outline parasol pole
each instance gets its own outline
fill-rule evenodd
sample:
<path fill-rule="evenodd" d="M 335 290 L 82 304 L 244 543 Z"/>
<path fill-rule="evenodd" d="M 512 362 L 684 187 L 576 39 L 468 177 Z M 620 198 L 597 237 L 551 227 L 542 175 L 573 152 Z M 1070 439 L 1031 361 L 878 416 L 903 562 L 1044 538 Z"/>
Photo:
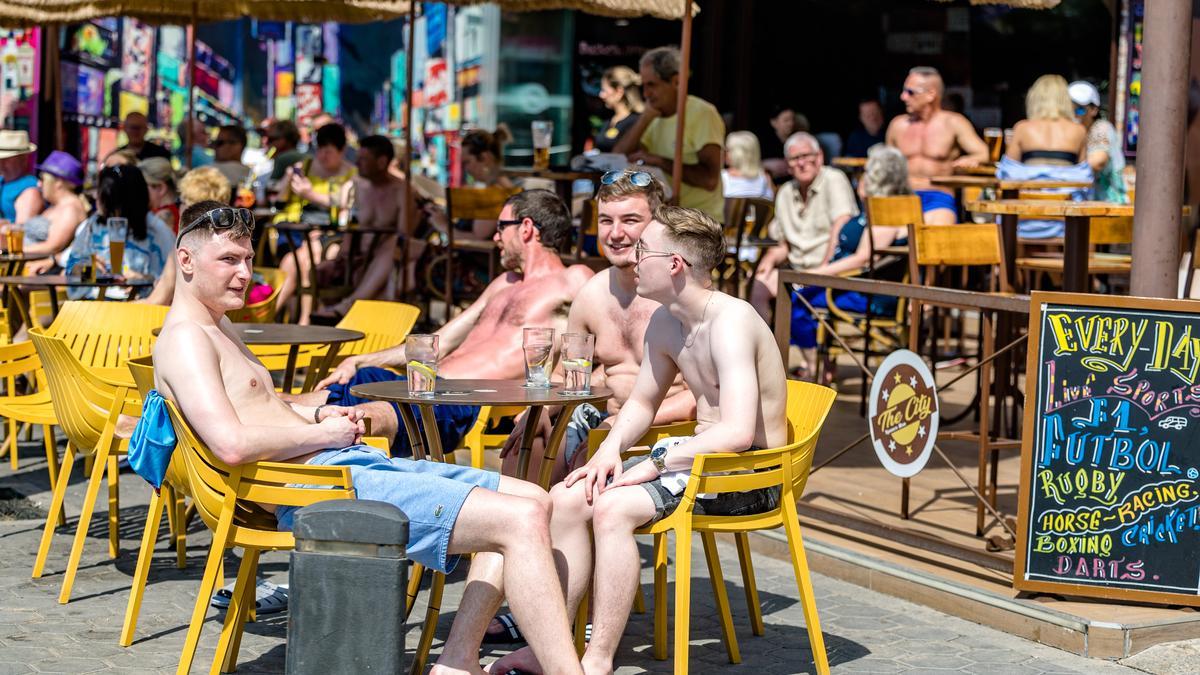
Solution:
<path fill-rule="evenodd" d="M 195 35 L 198 12 L 198 0 L 193 0 L 191 4 L 191 18 L 186 33 L 186 46 L 188 53 L 187 80 L 188 102 L 185 120 L 184 147 L 184 165 L 187 169 L 191 169 L 193 165 L 193 147 L 194 143 L 193 132 L 194 99 L 196 57 L 196 39 Z"/>
<path fill-rule="evenodd" d="M 680 193 L 682 185 L 682 173 L 683 167 L 682 150 L 685 126 L 685 122 L 692 34 L 692 16 L 693 0 L 685 0 L 681 40 L 681 53 L 677 100 L 675 140 L 672 174 L 672 203 L 678 204 L 680 200 Z"/>
<path fill-rule="evenodd" d="M 416 218 L 413 194 L 412 147 L 412 131 L 413 85 L 414 72 L 416 0 L 410 0 L 408 15 L 409 36 L 406 46 L 406 70 L 404 108 L 402 114 L 402 127 L 405 140 L 403 163 L 405 176 L 404 189 L 404 209 L 403 213 L 404 227 L 402 252 L 401 285 L 401 298 L 407 297 L 408 290 L 408 270 L 411 234 L 415 231 Z"/>

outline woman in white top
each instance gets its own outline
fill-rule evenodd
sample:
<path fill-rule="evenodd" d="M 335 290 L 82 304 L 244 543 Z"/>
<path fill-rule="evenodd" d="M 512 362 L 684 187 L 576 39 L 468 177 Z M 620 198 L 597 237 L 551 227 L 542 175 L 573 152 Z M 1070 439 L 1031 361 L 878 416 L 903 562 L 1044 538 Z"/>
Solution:
<path fill-rule="evenodd" d="M 725 145 L 725 162 L 726 168 L 722 173 L 725 198 L 734 198 L 738 197 L 749 198 L 774 199 L 774 186 L 762 166 L 760 145 L 756 135 L 747 131 L 739 131 L 728 134 Z"/>

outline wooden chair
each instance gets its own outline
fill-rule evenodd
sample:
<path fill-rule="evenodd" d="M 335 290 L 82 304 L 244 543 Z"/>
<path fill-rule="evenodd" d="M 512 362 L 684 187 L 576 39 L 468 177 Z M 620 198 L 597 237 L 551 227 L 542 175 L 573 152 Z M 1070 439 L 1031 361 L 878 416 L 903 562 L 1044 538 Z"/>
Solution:
<path fill-rule="evenodd" d="M 173 402 L 166 401 L 178 442 L 173 461 L 181 460 L 196 511 L 214 535 L 196 599 L 177 673 L 187 674 L 192 665 L 208 607 L 227 548 L 241 547 L 244 551 L 230 605 L 227 611 L 210 673 L 235 671 L 243 626 L 254 606 L 255 576 L 261 551 L 293 549 L 295 541 L 291 531 L 278 531 L 274 514 L 261 507 L 260 503 L 301 507 L 324 500 L 355 498 L 349 468 L 273 462 L 259 462 L 231 467 L 220 460 L 202 443 Z"/>
<path fill-rule="evenodd" d="M 911 224 L 923 224 L 923 219 L 920 198 L 915 195 L 894 195 L 896 196 L 869 197 L 866 202 L 867 222 L 874 226 L 884 226 L 905 227 Z"/>
<path fill-rule="evenodd" d="M 807 482 L 819 433 L 836 397 L 835 391 L 817 384 L 788 380 L 787 416 L 790 442 L 783 447 L 756 451 L 697 455 L 681 504 L 672 514 L 636 533 L 654 535 L 655 599 L 655 659 L 666 659 L 667 532 L 675 534 L 674 673 L 689 673 L 688 664 L 692 533 L 701 533 L 723 633 L 723 641 L 732 663 L 741 661 L 715 543 L 715 533 L 741 533 L 782 527 L 786 533 L 817 673 L 830 672 L 804 548 L 796 505 Z M 692 513 L 698 494 L 742 491 L 777 486 L 781 489 L 779 508 L 766 513 L 746 516 L 703 516 Z M 756 634 L 761 634 L 761 616 L 747 546 L 743 560 L 747 599 L 757 608 L 751 614 Z"/>
<path fill-rule="evenodd" d="M 766 239 L 769 226 L 774 217 L 774 202 L 768 199 L 737 197 L 733 197 L 725 199 L 725 237 L 728 247 L 722 267 L 717 272 L 722 283 L 732 283 L 736 296 L 745 297 L 742 288 L 745 281 L 753 274 L 755 262 L 744 262 L 739 259 L 740 250 L 747 241 Z"/>
<path fill-rule="evenodd" d="M 55 414 L 69 441 L 54 493 L 33 569 L 33 578 L 41 577 L 57 520 L 56 515 L 61 509 L 77 451 L 94 456 L 93 466 L 59 596 L 60 604 L 68 602 L 100 486 L 107 469 L 109 489 L 108 510 L 109 540 L 109 558 L 115 558 L 118 553 L 118 457 L 123 440 L 116 435 L 116 425 L 120 414 L 140 416 L 141 402 L 132 381 L 99 375 L 99 369 L 89 368 L 72 352 L 64 338 L 49 335 L 39 328 L 33 328 L 29 333 L 45 369 Z"/>
<path fill-rule="evenodd" d="M 1125 216 L 1117 217 L 1092 217 L 1089 222 L 1089 243 L 1093 246 L 1122 245 L 1131 245 L 1133 237 L 1133 218 Z M 1098 252 L 1094 251 L 1089 252 L 1088 275 L 1117 274 L 1131 274 L 1131 254 Z M 1060 254 L 1053 257 L 1018 257 L 1016 261 L 1017 270 L 1025 273 L 1062 275 L 1064 268 L 1064 260 Z"/>
<path fill-rule="evenodd" d="M 507 198 L 521 191 L 520 188 L 494 186 L 482 188 L 449 188 L 446 193 L 447 207 L 447 214 L 450 224 L 447 230 L 447 243 L 445 249 L 445 279 L 446 285 L 443 293 L 438 294 L 431 277 L 428 286 L 433 293 L 445 299 L 447 310 L 446 320 L 450 320 L 454 299 L 454 255 L 457 250 L 473 250 L 486 252 L 489 257 L 489 279 L 495 277 L 495 246 L 491 241 L 483 242 L 456 243 L 454 223 L 459 220 L 497 220 Z M 429 270 L 436 266 L 430 263 Z"/>
<path fill-rule="evenodd" d="M 243 308 L 226 312 L 226 316 L 234 323 L 274 323 L 277 313 L 277 300 L 286 276 L 281 270 L 273 268 L 259 268 L 254 271 L 260 273 L 266 284 L 271 285 L 272 293 L 265 299 L 252 304 L 246 304 Z"/>

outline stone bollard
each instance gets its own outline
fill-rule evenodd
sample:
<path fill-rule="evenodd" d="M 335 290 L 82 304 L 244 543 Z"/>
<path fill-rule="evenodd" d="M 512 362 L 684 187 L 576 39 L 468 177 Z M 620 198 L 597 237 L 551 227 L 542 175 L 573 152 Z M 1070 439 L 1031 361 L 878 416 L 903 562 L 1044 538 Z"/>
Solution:
<path fill-rule="evenodd" d="M 297 543 L 291 555 L 286 670 L 289 675 L 311 675 L 334 673 L 404 673 L 405 609 L 408 568 L 406 545 L 408 541 L 408 518 L 400 509 L 384 502 L 364 500 L 329 500 L 305 507 L 296 512 L 293 531 Z"/>

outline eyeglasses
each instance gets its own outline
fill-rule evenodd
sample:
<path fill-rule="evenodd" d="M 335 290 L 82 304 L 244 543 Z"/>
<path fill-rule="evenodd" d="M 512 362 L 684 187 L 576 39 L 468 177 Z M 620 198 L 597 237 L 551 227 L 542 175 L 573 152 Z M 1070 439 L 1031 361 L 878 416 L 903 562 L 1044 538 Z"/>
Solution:
<path fill-rule="evenodd" d="M 809 152 L 787 157 L 787 162 L 791 164 L 796 164 L 804 162 L 814 161 L 818 158 L 819 154 L 818 152 Z"/>
<path fill-rule="evenodd" d="M 520 218 L 516 219 L 503 219 L 497 221 L 497 233 L 501 233 L 505 228 L 510 226 L 519 225 L 524 222 L 525 218 Z M 534 222 L 530 219 L 533 226 L 539 230 L 542 228 L 538 223 Z"/>
<path fill-rule="evenodd" d="M 644 258 L 659 257 L 672 257 L 677 256 L 683 261 L 686 266 L 691 267 L 693 264 L 681 255 L 677 253 L 666 252 L 650 250 L 645 248 L 640 239 L 635 243 L 634 250 L 634 256 L 635 264 L 640 264 Z"/>
<path fill-rule="evenodd" d="M 640 171 L 625 169 L 624 170 L 612 171 L 607 172 L 601 177 L 600 181 L 602 185 L 611 185 L 627 176 L 631 184 L 637 187 L 648 187 L 651 183 L 653 179 L 652 175 L 645 171 Z"/>
<path fill-rule="evenodd" d="M 918 95 L 924 92 L 925 90 L 921 88 L 904 88 L 902 92 L 903 95 L 912 96 Z"/>
<path fill-rule="evenodd" d="M 252 232 L 254 225 L 254 218 L 252 213 L 249 209 L 243 208 L 223 207 L 208 211 L 179 231 L 176 242 L 177 249 L 183 237 L 191 231 L 204 227 L 208 227 L 216 231 L 231 229 L 239 223 L 249 227 Z"/>

